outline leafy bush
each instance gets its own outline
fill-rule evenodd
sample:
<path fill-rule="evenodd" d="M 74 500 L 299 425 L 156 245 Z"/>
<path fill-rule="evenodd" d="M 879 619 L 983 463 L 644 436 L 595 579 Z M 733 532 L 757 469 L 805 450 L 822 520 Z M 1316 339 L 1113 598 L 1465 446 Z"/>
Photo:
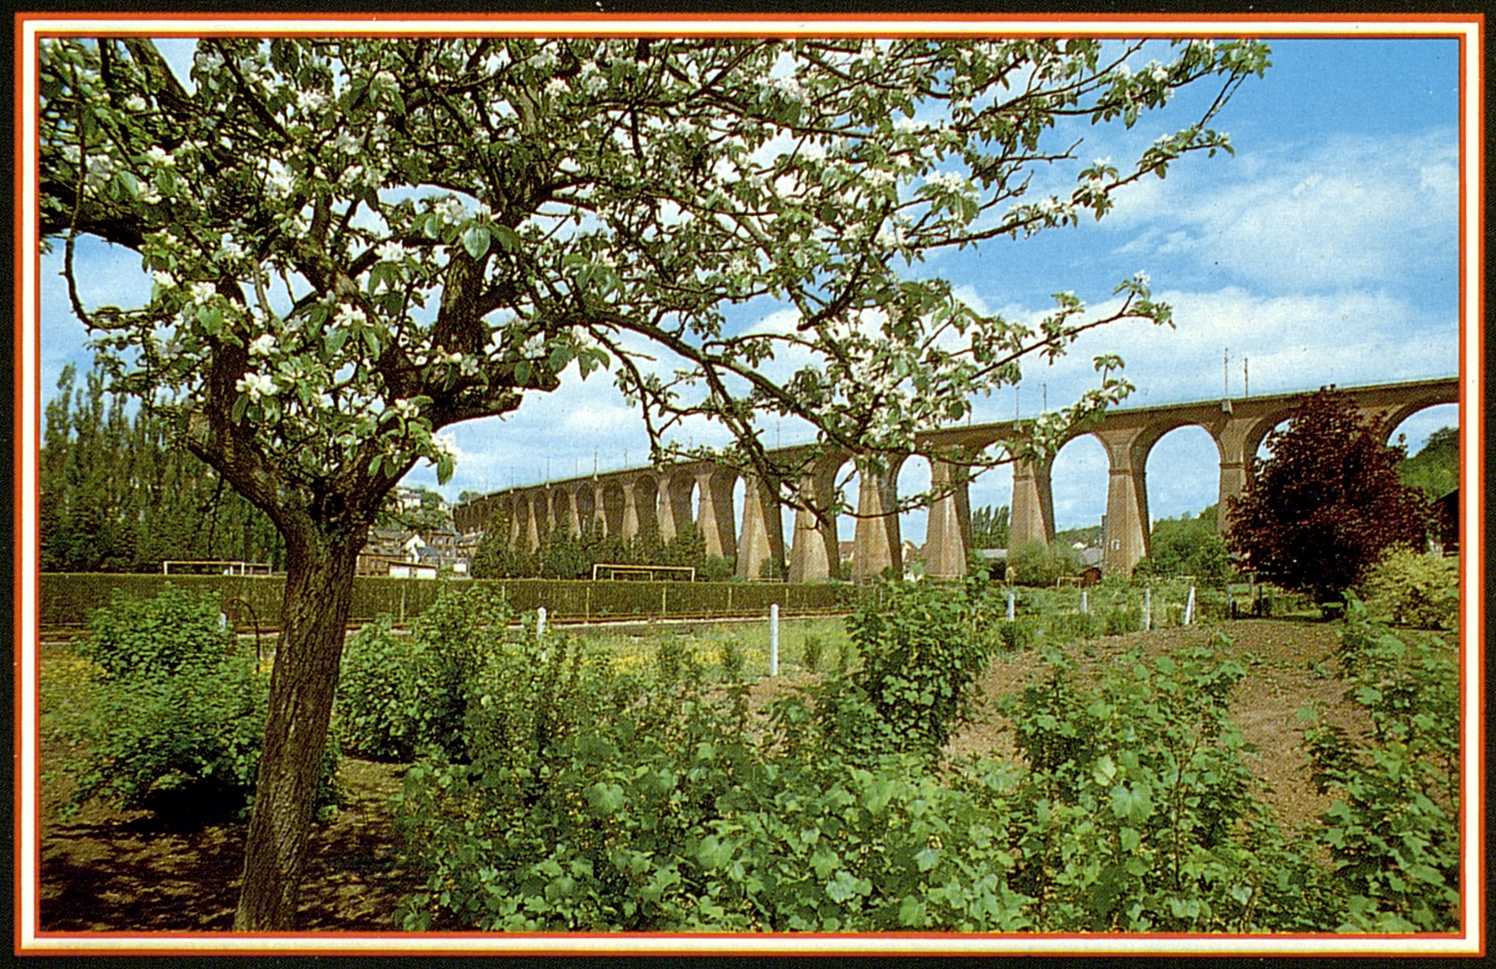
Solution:
<path fill-rule="evenodd" d="M 486 587 L 470 586 L 461 592 L 444 584 L 435 601 L 414 622 L 409 636 L 395 633 L 388 615 L 359 629 L 345 644 L 335 709 L 345 747 L 363 756 L 404 761 L 425 747 L 437 746 L 453 758 L 466 755 L 462 729 L 470 698 L 471 684 L 486 653 L 502 647 L 512 614 L 504 598 Z"/>
<path fill-rule="evenodd" d="M 1011 551 L 1008 563 L 1014 574 L 1014 581 L 1022 585 L 1037 586 L 1049 586 L 1062 576 L 1078 574 L 1080 563 L 1074 549 L 1062 543 L 1047 544 L 1036 540 L 1021 544 Z"/>
<path fill-rule="evenodd" d="M 883 737 L 875 749 L 939 751 L 965 714 L 965 690 L 986 666 L 993 648 L 993 637 L 979 628 L 978 615 L 964 589 L 924 583 L 887 583 L 877 600 L 868 600 L 846 621 L 850 639 L 857 644 L 862 663 L 850 676 L 850 684 L 867 702 L 875 717 L 876 731 Z"/>
<path fill-rule="evenodd" d="M 184 664 L 206 661 L 227 655 L 233 647 L 233 635 L 220 625 L 219 597 L 213 592 L 194 594 L 167 583 L 154 598 L 138 598 L 116 590 L 110 595 L 110 606 L 93 611 L 89 619 L 90 635 L 79 643 L 79 653 L 94 662 L 108 676 L 117 678 L 137 675 L 164 676 L 177 672 Z"/>
<path fill-rule="evenodd" d="M 1322 924 L 1330 905 L 1327 886 L 1312 861 L 1271 821 L 1244 760 L 1247 746 L 1225 712 L 1231 687 L 1245 674 L 1240 664 L 1219 658 L 1217 648 L 1197 647 L 1146 664 L 1135 655 L 1109 668 L 1095 689 L 1077 688 L 1068 661 L 1056 651 L 1047 652 L 1050 677 L 1006 701 L 1017 730 L 1017 743 L 1030 769 L 1014 792 L 1013 836 L 1019 861 L 1008 879 L 1015 890 L 1034 899 L 1033 919 L 1051 931 L 1247 931 L 1307 929 Z"/>
<path fill-rule="evenodd" d="M 1373 613 L 1390 616 L 1392 622 L 1430 629 L 1457 629 L 1460 600 L 1458 558 L 1419 553 L 1403 545 L 1387 551 L 1373 568 L 1362 586 L 1367 606 Z"/>
<path fill-rule="evenodd" d="M 1113 607 L 1106 610 L 1102 617 L 1103 634 L 1110 636 L 1139 631 L 1141 627 L 1141 606 L 1123 605 Z"/>
<path fill-rule="evenodd" d="M 260 671 L 254 656 L 231 651 L 232 637 L 219 629 L 216 595 L 193 596 L 168 586 L 159 597 L 144 601 L 122 596 L 92 617 L 94 634 L 81 651 L 100 664 L 95 702 L 83 720 L 80 738 L 88 753 L 79 766 L 72 806 L 100 798 L 127 808 L 145 808 L 180 822 L 233 815 L 248 811 L 256 781 L 268 704 L 268 674 Z M 317 805 L 334 803 L 338 743 L 330 736 L 324 756 Z"/>
<path fill-rule="evenodd" d="M 406 928 L 425 928 L 434 916 L 485 929 L 636 927 L 669 922 L 670 897 L 686 892 L 657 869 L 655 854 L 677 851 L 688 831 L 734 779 L 732 750 L 742 746 L 722 695 L 705 692 L 694 655 L 677 641 L 665 641 L 650 673 L 622 674 L 580 642 L 562 637 L 541 641 L 529 637 L 484 657 L 466 726 L 473 755 L 470 765 L 426 761 L 410 769 L 397 818 L 404 841 L 427 876 L 427 888 L 403 907 Z"/>
<path fill-rule="evenodd" d="M 802 645 L 802 664 L 804 668 L 813 673 L 819 670 L 825 646 L 824 640 L 820 636 L 814 635 L 806 635 Z"/>
<path fill-rule="evenodd" d="M 402 924 L 409 930 L 451 925 L 491 930 L 623 930 L 856 931 L 941 927 L 975 930 L 1021 929 L 1023 900 L 1008 890 L 1002 874 L 1012 861 L 999 834 L 1010 771 L 961 771 L 959 783 L 946 784 L 921 755 L 901 755 L 849 767 L 808 746 L 784 745 L 777 733 L 746 730 L 745 684 L 738 680 L 708 691 L 692 654 L 677 641 L 665 641 L 650 672 L 626 675 L 569 641 L 520 644 L 492 667 L 496 676 L 478 709 L 481 755 L 468 765 L 421 763 L 411 769 L 399 808 L 399 829 L 427 878 L 424 890 L 402 906 Z M 813 731 L 814 712 L 799 695 L 781 702 L 794 732 Z"/>
<path fill-rule="evenodd" d="M 1373 725 L 1369 738 L 1353 738 L 1335 724 L 1317 722 L 1305 733 L 1318 789 L 1338 795 L 1313 837 L 1329 852 L 1335 877 L 1348 896 L 1344 929 L 1375 932 L 1450 931 L 1458 925 L 1459 883 L 1459 672 L 1456 646 L 1439 636 L 1399 636 L 1368 620 L 1363 606 L 1352 598 L 1336 662 L 1350 686 L 1347 696 L 1366 709 Z"/>
<path fill-rule="evenodd" d="M 1059 613 L 1046 617 L 1049 637 L 1057 643 L 1066 643 L 1093 638 L 1101 634 L 1105 627 L 1104 618 L 1090 613 L 1071 612 Z"/>
<path fill-rule="evenodd" d="M 1004 651 L 1021 651 L 1032 647 L 1037 639 L 1037 627 L 1031 619 L 1020 617 L 1013 620 L 1002 619 L 996 623 L 999 641 Z"/>

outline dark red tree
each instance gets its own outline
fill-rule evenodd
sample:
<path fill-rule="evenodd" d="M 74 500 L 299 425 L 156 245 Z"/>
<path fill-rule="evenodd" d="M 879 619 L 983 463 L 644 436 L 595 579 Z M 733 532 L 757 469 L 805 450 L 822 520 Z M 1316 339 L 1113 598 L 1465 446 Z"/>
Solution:
<path fill-rule="evenodd" d="M 1324 388 L 1303 403 L 1286 424 L 1268 435 L 1269 459 L 1251 465 L 1243 494 L 1229 499 L 1230 519 L 1227 542 L 1260 577 L 1312 595 L 1320 604 L 1336 601 L 1368 571 L 1385 549 L 1398 544 L 1422 547 L 1430 519 L 1429 503 L 1419 490 L 1402 484 L 1398 468 L 1405 455 L 1402 449 L 1386 445 L 1343 394 Z"/>

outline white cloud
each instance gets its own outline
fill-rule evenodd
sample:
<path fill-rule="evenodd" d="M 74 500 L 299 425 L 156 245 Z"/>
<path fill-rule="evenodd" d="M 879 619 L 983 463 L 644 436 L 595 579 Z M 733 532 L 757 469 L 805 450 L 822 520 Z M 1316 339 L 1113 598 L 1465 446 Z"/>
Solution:
<path fill-rule="evenodd" d="M 1401 141 L 1339 136 L 1308 149 L 1273 149 L 1256 154 L 1243 165 L 1218 169 L 1226 177 L 1210 185 L 1189 174 L 1163 182 L 1149 181 L 1120 197 L 1117 211 L 1102 226 L 1135 233 L 1117 253 L 1192 254 L 1197 263 L 1228 275 L 1276 287 L 1318 291 L 1390 281 L 1412 269 L 1453 263 L 1457 253 L 1457 138 L 1454 130 L 1436 129 Z"/>

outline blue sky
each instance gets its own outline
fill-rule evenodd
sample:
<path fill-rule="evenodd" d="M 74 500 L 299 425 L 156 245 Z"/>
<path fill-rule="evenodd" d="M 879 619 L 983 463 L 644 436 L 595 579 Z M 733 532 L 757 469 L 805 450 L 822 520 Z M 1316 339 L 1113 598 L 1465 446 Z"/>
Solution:
<path fill-rule="evenodd" d="M 1070 290 L 1099 306 L 1117 281 L 1142 269 L 1152 278 L 1155 294 L 1175 306 L 1175 330 L 1123 323 L 1086 337 L 1056 366 L 1031 365 L 1017 394 L 1016 411 L 1027 416 L 1068 400 L 1095 380 L 1089 361 L 1095 353 L 1118 352 L 1136 389 L 1129 406 L 1216 397 L 1223 391 L 1223 353 L 1229 351 L 1228 390 L 1242 393 L 1242 358 L 1249 360 L 1251 391 L 1274 392 L 1451 375 L 1458 369 L 1458 46 L 1454 40 L 1275 40 L 1268 76 L 1245 83 L 1216 126 L 1231 133 L 1237 155 L 1187 159 L 1171 168 L 1167 180 L 1136 184 L 1107 219 L 1013 243 L 1004 241 L 928 262 L 979 308 L 1025 319 L 1042 313 L 1054 291 Z M 536 397 L 508 419 L 475 421 L 454 429 L 460 455 L 455 477 L 440 490 L 449 497 L 588 471 L 640 464 L 646 455 L 644 430 L 605 377 L 579 382 L 574 371 L 556 394 Z M 1147 467 L 1150 508 L 1155 518 L 1197 511 L 1215 500 L 1217 452 L 1203 429 L 1171 432 L 1155 449 Z M 1100 446 L 1087 438 L 1066 446 L 1055 461 L 1054 486 L 1058 528 L 1097 524 L 1104 508 L 1106 465 Z M 88 367 L 82 327 L 70 314 L 56 254 L 43 259 L 42 378 L 44 398 L 50 398 L 64 363 Z M 87 297 L 123 302 L 149 292 L 134 254 L 80 244 Z M 1078 157 L 1126 157 L 1129 149 L 1181 124 L 1194 92 L 1184 92 L 1170 108 L 1174 115 L 1142 120 L 1134 131 L 1089 127 Z M 1451 405 L 1416 414 L 1403 429 L 1415 451 L 1430 431 L 1457 420 Z M 999 470 L 973 484 L 972 506 L 1008 502 L 1011 475 Z M 976 402 L 976 421 L 1012 418 L 1016 399 L 1012 392 Z M 928 468 L 910 460 L 900 480 L 901 491 L 926 487 Z M 915 512 L 904 521 L 905 536 L 922 541 L 925 515 Z M 435 486 L 434 471 L 421 466 L 407 483 Z M 179 58 L 191 43 L 178 41 L 168 55 Z M 785 444 L 797 436 L 793 428 L 781 428 Z"/>

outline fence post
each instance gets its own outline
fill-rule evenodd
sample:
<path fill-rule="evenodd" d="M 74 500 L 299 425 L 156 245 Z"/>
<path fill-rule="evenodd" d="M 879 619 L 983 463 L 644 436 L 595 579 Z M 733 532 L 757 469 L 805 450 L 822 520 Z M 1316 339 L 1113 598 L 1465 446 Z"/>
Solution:
<path fill-rule="evenodd" d="M 1142 631 L 1146 632 L 1151 630 L 1151 586 L 1145 586 L 1143 604 Z"/>
<path fill-rule="evenodd" d="M 1080 605 L 1080 613 L 1089 615 L 1088 590 L 1084 589 L 1081 590 Z"/>
<path fill-rule="evenodd" d="M 406 613 L 406 586 L 404 582 L 401 582 L 400 589 L 400 603 L 399 612 L 400 622 L 404 625 Z"/>
<path fill-rule="evenodd" d="M 1196 601 L 1196 589 L 1193 584 L 1189 588 L 1184 615 L 1183 624 L 1188 625 L 1192 624 Z"/>
<path fill-rule="evenodd" d="M 726 611 L 729 616 L 732 615 L 732 595 L 733 589 L 732 585 L 729 585 L 727 590 Z"/>
<path fill-rule="evenodd" d="M 537 639 L 544 637 L 547 613 L 544 606 L 538 606 L 536 617 L 536 631 Z"/>
<path fill-rule="evenodd" d="M 590 592 L 591 586 L 589 585 L 584 586 L 584 618 L 590 622 Z"/>
<path fill-rule="evenodd" d="M 665 618 L 668 612 L 667 603 L 667 599 L 668 585 L 662 585 L 661 590 L 661 598 L 660 615 L 662 619 Z"/>
<path fill-rule="evenodd" d="M 770 606 L 769 630 L 769 676 L 777 676 L 779 669 L 779 607 L 777 603 Z"/>
<path fill-rule="evenodd" d="M 1013 589 L 1009 588 L 1006 594 L 1006 620 L 1011 621 L 1015 620 L 1015 597 Z"/>

